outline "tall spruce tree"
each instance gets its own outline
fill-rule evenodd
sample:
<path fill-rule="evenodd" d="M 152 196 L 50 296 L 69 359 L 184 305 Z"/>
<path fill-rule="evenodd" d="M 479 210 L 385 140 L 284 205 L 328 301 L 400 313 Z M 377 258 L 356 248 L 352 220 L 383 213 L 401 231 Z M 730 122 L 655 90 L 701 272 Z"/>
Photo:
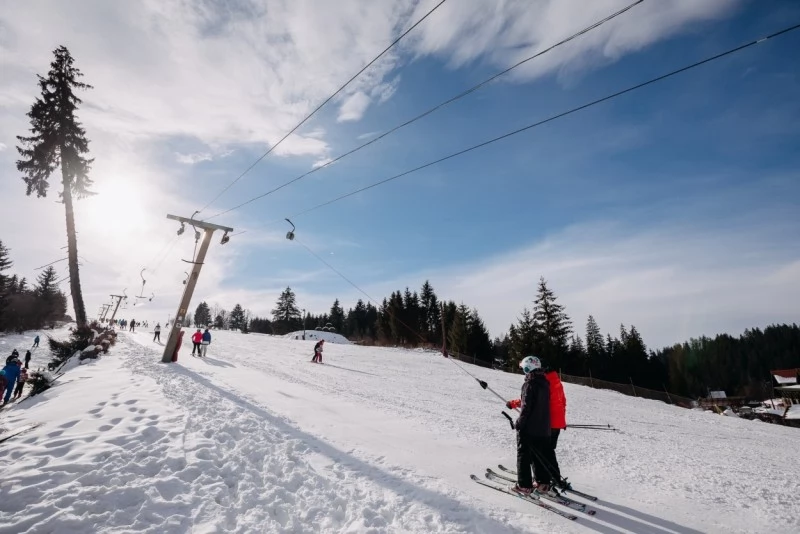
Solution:
<path fill-rule="evenodd" d="M 464 354 L 470 356 L 474 356 L 474 354 L 466 354 L 469 347 L 469 325 L 471 310 L 463 303 L 456 308 L 455 314 L 448 330 L 448 346 L 449 352 Z"/>
<path fill-rule="evenodd" d="M 8 296 L 12 293 L 11 288 L 10 277 L 3 274 L 3 271 L 7 271 L 13 265 L 13 261 L 10 259 L 9 250 L 0 239 L 0 331 L 4 331 L 3 324 L 4 312 L 8 305 Z"/>
<path fill-rule="evenodd" d="M 245 313 L 241 305 L 237 303 L 234 307 L 229 316 L 229 325 L 231 329 L 236 330 L 240 330 L 245 328 L 246 322 L 245 317 Z"/>
<path fill-rule="evenodd" d="M 203 326 L 210 326 L 212 321 L 210 308 L 208 304 L 204 301 L 197 306 L 194 316 L 194 320 L 195 326 L 199 328 Z"/>
<path fill-rule="evenodd" d="M 534 319 L 539 329 L 539 338 L 537 343 L 539 355 L 545 359 L 547 364 L 555 368 L 565 365 L 568 351 L 568 342 L 571 331 L 571 322 L 562 305 L 558 304 L 554 292 L 548 288 L 545 280 L 542 276 L 539 282 L 537 296 L 534 307 Z"/>
<path fill-rule="evenodd" d="M 57 274 L 55 269 L 51 265 L 41 272 L 37 279 L 37 283 L 34 289 L 34 294 L 38 301 L 38 306 L 41 315 L 41 319 L 44 324 L 52 324 L 63 316 L 66 310 L 61 309 L 61 303 L 57 283 Z"/>
<path fill-rule="evenodd" d="M 492 341 L 488 330 L 479 314 L 477 309 L 473 309 L 469 312 L 468 319 L 467 348 L 466 352 L 479 360 L 491 364 L 494 358 L 492 347 Z"/>
<path fill-rule="evenodd" d="M 86 90 L 92 87 L 77 80 L 84 75 L 74 65 L 74 61 L 68 49 L 62 45 L 53 52 L 55 57 L 47 77 L 38 76 L 41 96 L 37 97 L 28 114 L 31 124 L 31 137 L 17 136 L 21 144 L 17 148 L 21 158 L 16 164 L 26 185 L 26 195 L 36 192 L 37 197 L 46 197 L 49 184 L 48 179 L 60 166 L 62 190 L 60 196 L 65 208 L 70 286 L 75 317 L 78 326 L 85 326 L 87 321 L 80 282 L 76 233 L 73 202 L 73 195 L 78 199 L 93 195 L 90 189 L 92 182 L 88 176 L 93 160 L 86 157 L 89 142 L 86 133 L 75 115 L 78 105 L 83 102 L 74 94 L 76 89 Z"/>
<path fill-rule="evenodd" d="M 338 298 L 334 302 L 330 310 L 329 317 L 329 321 L 333 327 L 337 332 L 342 333 L 344 329 L 345 324 L 345 314 L 343 309 Z"/>
<path fill-rule="evenodd" d="M 296 296 L 289 286 L 281 294 L 276 302 L 276 306 L 272 311 L 272 328 L 276 335 L 285 334 L 291 331 L 292 327 L 297 327 L 301 321 L 301 313 L 296 304 Z"/>

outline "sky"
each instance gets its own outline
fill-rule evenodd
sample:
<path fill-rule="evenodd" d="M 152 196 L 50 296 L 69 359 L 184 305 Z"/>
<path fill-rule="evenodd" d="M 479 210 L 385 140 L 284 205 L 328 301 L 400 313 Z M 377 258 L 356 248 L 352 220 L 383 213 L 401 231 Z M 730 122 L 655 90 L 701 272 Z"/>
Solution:
<path fill-rule="evenodd" d="M 16 136 L 27 133 L 27 112 L 37 93 L 36 74 L 46 74 L 55 47 L 67 45 L 92 89 L 82 93 L 79 115 L 90 140 L 96 196 L 76 203 L 76 220 L 84 300 L 91 316 L 121 290 L 132 297 L 119 317 L 162 322 L 175 313 L 195 244 L 192 230 L 179 237 L 167 214 L 205 218 L 236 230 L 228 245 L 216 233 L 190 308 L 203 300 L 229 310 L 238 302 L 256 315 L 268 315 L 281 289 L 291 285 L 302 309 L 322 314 L 338 297 L 347 309 L 364 296 L 303 247 L 311 249 L 371 297 L 381 299 L 395 289 L 417 289 L 428 279 L 440 297 L 477 308 L 493 335 L 502 335 L 534 299 L 539 278 L 545 277 L 582 336 L 590 313 L 604 332 L 618 334 L 620 324 L 635 325 L 651 349 L 697 337 L 797 321 L 800 314 L 800 73 L 800 30 L 304 214 L 323 202 L 800 22 L 800 5 L 794 2 L 647 0 L 604 25 L 528 63 L 483 88 L 364 149 L 240 209 L 214 216 L 319 166 L 633 2 L 625 1 L 536 0 L 449 0 L 227 190 L 239 175 L 436 3 L 431 1 L 145 0 L 140 2 L 0 0 L 0 239 L 11 251 L 14 273 L 34 279 L 40 266 L 67 256 L 63 206 L 57 203 L 58 176 L 47 198 L 28 197 L 16 166 Z M 296 241 L 285 240 L 288 216 L 296 226 Z M 66 276 L 66 261 L 55 265 Z"/>

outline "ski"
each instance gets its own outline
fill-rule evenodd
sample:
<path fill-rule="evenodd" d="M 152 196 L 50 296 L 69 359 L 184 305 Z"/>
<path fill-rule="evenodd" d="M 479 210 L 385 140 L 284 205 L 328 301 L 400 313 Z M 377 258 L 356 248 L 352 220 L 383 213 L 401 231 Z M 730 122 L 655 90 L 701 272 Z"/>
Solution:
<path fill-rule="evenodd" d="M 569 492 L 573 494 L 594 502 L 598 500 L 598 497 L 573 489 L 570 485 L 565 491 Z M 498 468 L 502 471 L 516 476 L 516 471 L 507 468 L 502 465 L 498 465 Z"/>
<path fill-rule="evenodd" d="M 561 495 L 556 495 L 544 493 L 534 490 L 534 494 L 538 497 L 569 508 L 572 510 L 592 516 L 596 514 L 596 510 L 588 509 L 584 503 L 578 502 Z M 501 482 L 517 482 L 514 478 L 497 473 L 487 468 L 486 477 L 490 480 Z"/>
<path fill-rule="evenodd" d="M 41 425 L 43 423 L 31 423 L 19 427 L 13 428 L 2 434 L 0 434 L 0 443 L 4 442 L 11 438 L 34 429 Z"/>
<path fill-rule="evenodd" d="M 561 510 L 543 502 L 536 497 L 532 496 L 527 496 L 520 494 L 505 486 L 496 485 L 482 480 L 473 474 L 469 477 L 474 481 L 481 485 L 519 498 L 525 501 L 557 514 L 569 520 L 576 520 L 578 517 Z"/>

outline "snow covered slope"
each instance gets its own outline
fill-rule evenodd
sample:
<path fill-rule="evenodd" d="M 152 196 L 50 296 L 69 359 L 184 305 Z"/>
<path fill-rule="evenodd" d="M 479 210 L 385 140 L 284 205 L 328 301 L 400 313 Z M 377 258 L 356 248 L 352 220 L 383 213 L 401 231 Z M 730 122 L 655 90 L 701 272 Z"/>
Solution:
<path fill-rule="evenodd" d="M 522 377 L 465 365 L 425 352 L 331 344 L 325 349 L 324 366 L 309 363 L 314 342 L 218 331 L 206 359 L 193 358 L 184 351 L 177 365 L 159 364 L 161 346 L 150 342 L 151 333 L 123 334 L 113 354 L 69 372 L 64 384 L 1 415 L 3 427 L 41 420 L 43 426 L 0 445 L 0 532 L 577 532 L 649 532 L 659 534 L 709 532 L 800 532 L 800 503 L 796 495 L 800 473 L 796 453 L 800 432 L 794 429 L 675 408 L 664 404 L 566 384 L 569 421 L 575 423 L 611 423 L 622 433 L 568 430 L 558 444 L 562 469 L 578 487 L 601 496 L 596 519 L 581 517 L 573 523 L 526 503 L 476 485 L 467 476 L 499 463 L 514 464 L 514 435 L 500 413 L 504 406 L 455 364 L 459 364 L 508 398 L 518 395 Z"/>

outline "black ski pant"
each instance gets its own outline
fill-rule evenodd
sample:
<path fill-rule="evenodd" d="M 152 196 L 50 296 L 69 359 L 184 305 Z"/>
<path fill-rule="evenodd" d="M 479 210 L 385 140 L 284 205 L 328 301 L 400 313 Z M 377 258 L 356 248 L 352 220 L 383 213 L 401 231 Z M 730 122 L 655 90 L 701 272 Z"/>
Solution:
<path fill-rule="evenodd" d="M 157 341 L 156 340 L 160 341 L 160 332 L 155 332 L 154 335 L 153 341 Z"/>
<path fill-rule="evenodd" d="M 533 488 L 532 467 L 535 474 L 536 482 L 540 483 L 551 484 L 551 469 L 547 466 L 553 464 L 554 456 L 550 437 L 534 437 L 517 431 L 517 459 L 518 487 L 523 488 Z"/>
<path fill-rule="evenodd" d="M 556 453 L 557 444 L 561 429 L 551 429 L 551 434 L 550 441 L 552 452 L 552 462 L 550 471 L 553 478 L 553 483 L 559 482 L 561 478 L 560 468 L 558 464 Z"/>
<path fill-rule="evenodd" d="M 201 344 L 196 342 L 193 342 L 193 348 L 192 355 L 194 355 L 201 352 L 200 345 L 201 347 Z"/>

